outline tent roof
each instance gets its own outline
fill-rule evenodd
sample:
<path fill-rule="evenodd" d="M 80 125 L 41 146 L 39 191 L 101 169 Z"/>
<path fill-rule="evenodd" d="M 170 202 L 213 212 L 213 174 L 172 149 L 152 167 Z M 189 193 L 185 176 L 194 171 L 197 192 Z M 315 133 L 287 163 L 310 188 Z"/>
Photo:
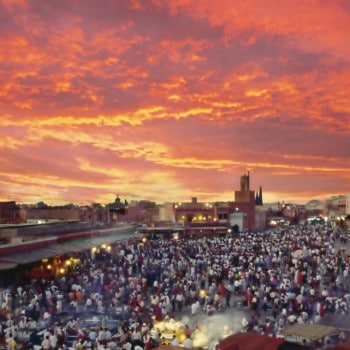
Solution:
<path fill-rule="evenodd" d="M 132 234 L 127 236 L 122 232 L 117 232 L 96 236 L 91 236 L 67 240 L 59 243 L 54 243 L 44 247 L 35 249 L 30 249 L 26 251 L 6 255 L 6 265 L 4 262 L 0 264 L 0 270 L 4 270 L 9 268 L 13 268 L 20 264 L 26 264 L 39 261 L 43 259 L 81 251 L 87 249 L 104 244 L 110 244 L 123 239 L 128 238 L 139 237 Z M 129 230 L 125 232 L 129 235 Z"/>
<path fill-rule="evenodd" d="M 243 333 L 244 332 L 240 333 L 234 334 L 226 338 L 221 341 L 217 346 L 217 350 L 260 350 L 262 349 L 277 350 L 281 344 L 285 343 L 284 339 L 272 337 L 251 332 Z"/>
<path fill-rule="evenodd" d="M 335 350 L 350 350 L 350 341 L 346 341 L 346 342 L 339 344 L 335 347 Z"/>
<path fill-rule="evenodd" d="M 45 258 L 49 258 L 60 254 L 52 250 L 47 247 L 43 247 L 43 248 L 34 249 L 16 253 L 6 255 L 6 260 L 15 264 L 13 267 L 17 266 L 17 264 L 25 264 L 34 262 L 39 261 Z"/>
<path fill-rule="evenodd" d="M 323 325 L 319 324 L 296 324 L 286 328 L 280 332 L 280 335 L 285 336 L 291 336 L 304 338 L 312 341 L 316 341 L 328 335 L 335 334 L 339 332 L 337 328 L 330 326 Z"/>
<path fill-rule="evenodd" d="M 16 267 L 17 265 L 17 263 L 15 262 L 4 261 L 0 261 L 0 271 L 5 270 L 10 270 Z"/>

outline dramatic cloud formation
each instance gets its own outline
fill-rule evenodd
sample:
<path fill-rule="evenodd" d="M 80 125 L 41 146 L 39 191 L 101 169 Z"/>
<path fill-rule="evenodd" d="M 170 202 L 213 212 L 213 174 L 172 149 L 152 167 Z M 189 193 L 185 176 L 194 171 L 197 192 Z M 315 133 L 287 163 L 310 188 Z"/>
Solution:
<path fill-rule="evenodd" d="M 43 201 L 50 204 L 112 202 L 117 194 L 128 199 L 150 199 L 158 202 L 187 200 L 196 195 L 200 201 L 233 200 L 234 190 L 239 188 L 239 177 L 250 170 L 252 190 L 263 187 L 265 201 L 283 200 L 301 202 L 350 192 L 350 102 L 347 95 L 350 90 L 350 2 L 345 0 L 324 1 L 320 0 L 236 0 L 129 0 L 112 1 L 104 0 L 2 0 L 0 4 L 0 200 L 15 200 L 20 203 L 33 203 Z"/>

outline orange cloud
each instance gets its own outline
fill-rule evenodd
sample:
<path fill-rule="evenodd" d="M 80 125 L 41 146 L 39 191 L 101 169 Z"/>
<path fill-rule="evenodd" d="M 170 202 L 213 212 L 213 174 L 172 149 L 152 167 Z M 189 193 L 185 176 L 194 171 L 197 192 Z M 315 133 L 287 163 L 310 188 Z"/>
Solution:
<path fill-rule="evenodd" d="M 267 198 L 283 200 L 294 199 L 305 200 L 334 193 L 350 192 L 349 177 L 350 104 L 346 94 L 350 88 L 350 71 L 348 38 L 350 15 L 346 2 L 335 0 L 331 2 L 294 0 L 293 5 L 288 0 L 250 0 L 239 2 L 202 0 L 109 2 L 102 0 L 103 6 L 65 0 L 55 0 L 39 5 L 26 1 L 8 1 L 0 4 L 2 35 L 0 39 L 0 145 L 1 149 L 0 198 L 24 201 L 79 202 L 107 200 L 117 187 L 132 198 L 148 198 L 160 201 L 171 198 L 184 200 L 196 195 L 206 199 L 232 199 L 233 190 L 239 186 L 239 178 L 247 168 L 251 169 L 253 181 L 267 189 Z M 300 176 L 304 176 L 309 180 L 300 184 Z"/>

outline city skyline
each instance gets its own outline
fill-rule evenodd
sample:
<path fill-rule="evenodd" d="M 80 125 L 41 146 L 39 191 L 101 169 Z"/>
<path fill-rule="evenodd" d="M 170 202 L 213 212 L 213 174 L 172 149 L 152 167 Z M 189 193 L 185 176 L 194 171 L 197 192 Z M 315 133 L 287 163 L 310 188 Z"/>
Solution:
<path fill-rule="evenodd" d="M 54 0 L 50 1 L 2 0 L 0 4 L 0 165 L 0 201 L 14 200 L 19 203 L 36 203 L 42 201 L 50 205 L 112 203 L 117 195 L 129 201 L 147 199 L 160 203 L 175 201 L 186 202 L 196 196 L 200 202 L 232 201 L 239 186 L 240 177 L 250 171 L 250 189 L 256 191 L 262 186 L 265 202 L 283 201 L 303 204 L 313 199 L 324 200 L 332 196 L 350 193 L 350 103 L 347 93 L 350 89 L 350 3 L 346 1 L 296 0 L 199 1 L 189 0 L 167 1 L 148 0 L 142 1 L 88 1 Z"/>

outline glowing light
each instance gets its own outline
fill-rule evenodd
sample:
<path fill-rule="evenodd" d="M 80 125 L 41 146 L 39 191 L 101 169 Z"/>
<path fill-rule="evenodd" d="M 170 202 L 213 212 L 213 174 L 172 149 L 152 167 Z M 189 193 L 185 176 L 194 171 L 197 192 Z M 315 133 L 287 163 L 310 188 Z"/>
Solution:
<path fill-rule="evenodd" d="M 193 344 L 195 348 L 204 348 L 208 343 L 208 338 L 207 333 L 202 332 L 204 331 L 197 330 L 192 334 Z"/>
<path fill-rule="evenodd" d="M 186 338 L 185 334 L 181 334 L 179 338 L 180 338 L 180 342 L 183 343 L 186 339 Z"/>
<path fill-rule="evenodd" d="M 203 289 L 201 289 L 199 293 L 199 297 L 201 298 L 205 298 L 206 296 L 206 291 Z"/>

